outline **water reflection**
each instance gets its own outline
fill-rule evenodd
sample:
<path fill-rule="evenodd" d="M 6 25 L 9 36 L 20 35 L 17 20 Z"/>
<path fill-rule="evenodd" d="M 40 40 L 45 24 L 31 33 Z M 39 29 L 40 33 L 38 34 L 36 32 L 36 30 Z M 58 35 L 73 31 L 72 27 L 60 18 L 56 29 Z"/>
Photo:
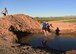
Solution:
<path fill-rule="evenodd" d="M 40 34 L 37 34 L 37 35 L 31 35 L 31 36 L 23 37 L 22 40 L 21 40 L 23 43 L 26 43 L 32 46 L 32 47 L 36 47 L 37 49 L 38 47 L 44 47 L 44 49 L 47 51 L 48 50 L 49 51 L 50 50 L 51 54 L 65 54 L 65 52 L 70 50 L 76 50 L 76 39 L 75 38 L 61 38 L 59 35 L 55 35 L 54 38 L 48 38 L 46 42 L 43 42 L 44 41 L 44 36 Z M 51 36 L 50 36 L 51 37 Z M 43 43 L 42 42 L 43 42 Z"/>
<path fill-rule="evenodd" d="M 47 46 L 50 48 L 51 48 L 62 51 L 75 50 L 76 50 L 76 39 L 72 38 L 63 38 L 65 39 L 61 38 L 59 37 L 61 36 L 54 36 L 56 37 L 52 40 L 48 40 Z"/>
<path fill-rule="evenodd" d="M 43 36 L 39 34 L 32 34 L 28 36 L 26 36 L 20 39 L 20 42 L 26 44 L 24 43 L 31 45 L 33 47 L 41 47 L 41 44 L 43 40 Z"/>

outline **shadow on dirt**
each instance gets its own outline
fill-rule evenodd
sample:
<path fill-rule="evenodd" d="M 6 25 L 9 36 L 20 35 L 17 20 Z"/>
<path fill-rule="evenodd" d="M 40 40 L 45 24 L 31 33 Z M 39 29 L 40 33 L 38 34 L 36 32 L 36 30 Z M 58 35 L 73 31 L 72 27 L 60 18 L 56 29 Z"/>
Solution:
<path fill-rule="evenodd" d="M 28 34 L 32 34 L 30 32 L 20 31 L 15 28 L 11 25 L 9 29 L 9 31 L 10 31 L 17 36 L 18 40 L 25 36 L 30 35 Z"/>

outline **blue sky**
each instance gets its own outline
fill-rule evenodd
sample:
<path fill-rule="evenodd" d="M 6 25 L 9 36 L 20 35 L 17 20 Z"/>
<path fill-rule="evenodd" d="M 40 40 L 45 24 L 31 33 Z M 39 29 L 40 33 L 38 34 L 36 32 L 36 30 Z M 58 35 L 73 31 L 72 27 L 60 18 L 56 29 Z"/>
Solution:
<path fill-rule="evenodd" d="M 68 16 L 72 15 L 73 16 L 74 15 L 75 17 L 76 13 L 76 0 L 0 0 L 0 11 L 4 9 L 6 6 L 7 10 L 8 8 L 9 14 L 26 14 L 34 17 L 34 16 L 38 17 L 36 16 L 43 17 L 56 16 Z"/>

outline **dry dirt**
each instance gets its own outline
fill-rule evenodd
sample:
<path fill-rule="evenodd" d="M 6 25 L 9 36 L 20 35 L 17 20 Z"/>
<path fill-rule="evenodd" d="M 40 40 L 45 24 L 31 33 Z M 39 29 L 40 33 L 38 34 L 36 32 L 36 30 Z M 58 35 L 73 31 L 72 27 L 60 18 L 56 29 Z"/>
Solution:
<path fill-rule="evenodd" d="M 16 35 L 20 35 L 22 35 L 18 33 L 22 32 L 20 33 L 25 33 L 27 36 L 27 33 L 37 33 L 41 30 L 41 26 L 39 22 L 38 22 L 33 18 L 27 15 L 21 14 L 17 14 L 13 15 L 10 15 L 2 17 L 0 17 L 0 36 L 2 36 L 6 38 L 7 39 L 12 42 L 13 40 L 13 43 L 16 39 L 17 41 Z M 16 34 L 16 33 L 17 33 L 18 34 Z"/>
<path fill-rule="evenodd" d="M 76 23 L 68 23 L 70 22 L 66 23 L 61 21 L 48 21 L 50 22 L 48 23 L 53 25 L 53 28 L 51 29 L 55 30 L 58 26 L 60 30 L 63 31 L 65 30 L 69 32 L 69 31 L 72 32 L 76 31 Z"/>
<path fill-rule="evenodd" d="M 71 23 L 67 22 L 67 23 L 60 21 L 49 21 L 48 23 L 53 25 L 53 29 L 51 26 L 50 29 L 53 30 L 54 33 L 57 27 L 59 27 L 60 31 L 61 34 L 67 37 L 67 36 L 74 37 L 76 36 L 76 23 Z"/>

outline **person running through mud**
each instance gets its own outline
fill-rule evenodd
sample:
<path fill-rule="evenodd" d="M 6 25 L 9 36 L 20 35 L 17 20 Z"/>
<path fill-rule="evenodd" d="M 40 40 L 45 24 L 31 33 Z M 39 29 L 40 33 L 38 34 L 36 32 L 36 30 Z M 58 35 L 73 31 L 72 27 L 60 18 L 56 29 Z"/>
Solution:
<path fill-rule="evenodd" d="M 58 26 L 56 30 L 55 29 L 56 33 L 55 33 L 58 37 L 60 35 L 59 31 L 60 33 L 60 30 Z"/>
<path fill-rule="evenodd" d="M 52 24 L 47 23 L 47 31 L 50 32 L 51 32 L 50 26 L 53 28 Z"/>
<path fill-rule="evenodd" d="M 47 22 L 44 21 L 42 25 L 42 32 L 43 32 L 46 37 L 48 33 L 47 28 Z"/>
<path fill-rule="evenodd" d="M 6 7 L 2 12 L 2 13 L 5 17 L 8 13 L 8 11 Z"/>

